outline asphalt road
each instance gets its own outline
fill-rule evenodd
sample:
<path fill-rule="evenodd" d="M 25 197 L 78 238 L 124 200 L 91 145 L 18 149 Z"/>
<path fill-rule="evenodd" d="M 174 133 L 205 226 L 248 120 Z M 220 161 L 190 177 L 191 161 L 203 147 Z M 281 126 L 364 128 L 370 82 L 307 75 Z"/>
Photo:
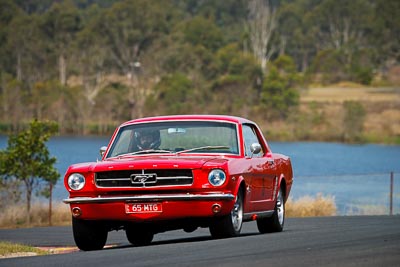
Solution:
<path fill-rule="evenodd" d="M 217 240 L 211 239 L 207 229 L 201 229 L 189 234 L 182 231 L 173 231 L 156 235 L 154 241 L 150 246 L 142 247 L 136 247 L 130 246 L 126 239 L 123 231 L 109 233 L 108 244 L 118 245 L 101 251 L 83 252 L 79 251 L 65 254 L 4 259 L 0 259 L 0 266 L 59 266 L 172 266 L 312 266 L 400 266 L 400 216 L 357 216 L 349 217 L 291 218 L 286 220 L 285 230 L 280 233 L 259 235 L 254 222 L 244 224 L 241 237 Z M 39 228 L 10 230 L 0 230 L 0 240 L 7 240 L 37 246 L 74 246 L 70 227 Z"/>

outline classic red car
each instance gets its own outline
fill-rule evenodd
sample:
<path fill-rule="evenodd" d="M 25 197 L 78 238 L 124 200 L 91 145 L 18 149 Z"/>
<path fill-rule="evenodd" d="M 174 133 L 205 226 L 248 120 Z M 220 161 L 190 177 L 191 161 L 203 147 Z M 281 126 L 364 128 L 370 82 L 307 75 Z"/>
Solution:
<path fill-rule="evenodd" d="M 284 206 L 292 186 L 292 169 L 289 157 L 272 152 L 258 126 L 253 122 L 240 117 L 212 115 L 180 115 L 137 119 L 124 123 L 116 129 L 108 146 L 101 149 L 102 160 L 98 162 L 77 164 L 70 166 L 65 174 L 64 183 L 70 195 L 64 202 L 70 205 L 74 238 L 77 246 L 82 250 L 91 250 L 102 249 L 106 242 L 109 231 L 122 229 L 126 231 L 127 240 L 134 245 L 146 245 L 152 242 L 154 234 L 170 230 L 182 229 L 188 232 L 193 231 L 199 227 L 208 227 L 213 238 L 233 237 L 240 234 L 243 222 L 256 220 L 260 233 L 283 231 L 285 211 Z"/>

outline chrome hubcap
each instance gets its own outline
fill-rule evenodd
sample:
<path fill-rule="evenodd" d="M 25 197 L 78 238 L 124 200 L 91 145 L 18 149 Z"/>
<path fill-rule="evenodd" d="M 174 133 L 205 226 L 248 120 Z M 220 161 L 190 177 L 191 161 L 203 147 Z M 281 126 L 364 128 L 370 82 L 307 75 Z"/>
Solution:
<path fill-rule="evenodd" d="M 233 208 L 231 212 L 231 215 L 233 226 L 235 230 L 235 231 L 239 231 L 241 228 L 243 217 L 243 207 L 240 194 L 238 194 Z"/>
<path fill-rule="evenodd" d="M 281 225 L 283 225 L 284 217 L 284 202 L 281 190 L 279 190 L 277 200 L 277 204 L 276 202 L 277 208 L 277 213 L 280 226 Z"/>

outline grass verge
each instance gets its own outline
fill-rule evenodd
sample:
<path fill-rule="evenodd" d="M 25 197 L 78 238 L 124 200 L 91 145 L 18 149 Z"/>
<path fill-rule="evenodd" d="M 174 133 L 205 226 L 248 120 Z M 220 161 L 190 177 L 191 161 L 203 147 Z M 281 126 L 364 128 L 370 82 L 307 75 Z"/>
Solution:
<path fill-rule="evenodd" d="M 0 242 L 0 258 L 20 257 L 25 256 L 29 256 L 46 255 L 50 254 L 48 251 L 33 247 L 25 245 L 12 243 L 8 242 Z"/>
<path fill-rule="evenodd" d="M 47 203 L 34 203 L 31 208 L 31 223 L 29 226 L 27 223 L 26 209 L 24 205 L 21 204 L 7 205 L 0 214 L 0 228 L 19 228 L 30 227 L 49 226 L 49 212 Z M 60 226 L 71 225 L 71 216 L 69 208 L 66 204 L 60 202 L 53 205 L 51 221 L 51 225 Z"/>

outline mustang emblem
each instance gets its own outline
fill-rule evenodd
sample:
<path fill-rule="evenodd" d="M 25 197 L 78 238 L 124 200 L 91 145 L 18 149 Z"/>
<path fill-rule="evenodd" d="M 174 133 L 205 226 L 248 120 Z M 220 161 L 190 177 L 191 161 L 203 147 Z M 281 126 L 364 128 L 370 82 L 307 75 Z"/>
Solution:
<path fill-rule="evenodd" d="M 133 174 L 129 177 L 131 178 L 131 183 L 134 185 L 142 185 L 143 187 L 147 185 L 145 184 L 155 184 L 157 179 L 156 176 L 157 178 L 156 174 Z"/>

